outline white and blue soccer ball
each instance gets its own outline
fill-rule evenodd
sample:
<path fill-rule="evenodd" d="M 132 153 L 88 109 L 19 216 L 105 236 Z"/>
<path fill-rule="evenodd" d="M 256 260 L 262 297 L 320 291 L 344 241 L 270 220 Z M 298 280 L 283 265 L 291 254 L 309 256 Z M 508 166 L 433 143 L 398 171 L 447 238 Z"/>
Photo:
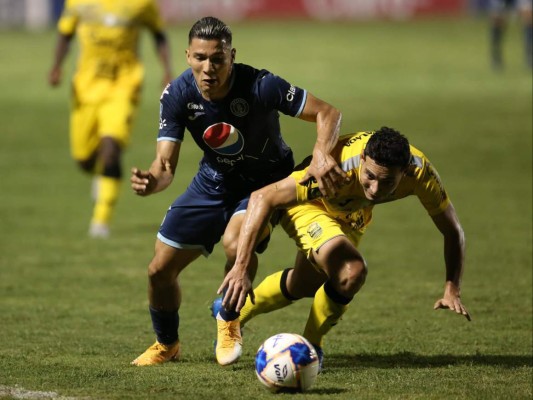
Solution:
<path fill-rule="evenodd" d="M 305 338 L 299 335 L 291 333 L 280 333 L 265 340 L 258 350 L 255 359 L 255 368 L 256 374 L 259 380 L 266 388 L 272 392 L 303 392 L 309 389 L 313 384 L 319 372 L 319 361 L 317 353 L 313 345 L 308 342 Z"/>

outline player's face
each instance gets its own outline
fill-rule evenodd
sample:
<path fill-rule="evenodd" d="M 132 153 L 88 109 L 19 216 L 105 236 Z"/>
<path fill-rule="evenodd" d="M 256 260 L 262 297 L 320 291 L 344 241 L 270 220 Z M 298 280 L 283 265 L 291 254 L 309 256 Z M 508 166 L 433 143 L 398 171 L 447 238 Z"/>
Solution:
<path fill-rule="evenodd" d="M 360 181 L 366 198 L 374 202 L 378 202 L 384 200 L 395 191 L 405 172 L 399 167 L 387 167 L 377 164 L 372 158 L 363 156 L 363 161 L 361 166 Z"/>
<path fill-rule="evenodd" d="M 186 52 L 187 56 L 187 61 L 192 70 L 194 77 L 203 97 L 208 100 L 215 100 L 223 98 L 228 92 L 230 88 L 229 84 L 235 55 L 235 49 L 233 49 L 223 41 L 217 40 L 206 40 L 197 38 L 193 38 Z"/>

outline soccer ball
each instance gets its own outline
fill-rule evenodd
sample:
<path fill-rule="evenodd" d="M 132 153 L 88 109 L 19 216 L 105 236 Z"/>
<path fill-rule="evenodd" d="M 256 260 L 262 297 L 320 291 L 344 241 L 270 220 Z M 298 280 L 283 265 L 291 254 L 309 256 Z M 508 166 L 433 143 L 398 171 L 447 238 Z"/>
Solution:
<path fill-rule="evenodd" d="M 299 335 L 291 333 L 280 333 L 265 340 L 258 350 L 255 359 L 255 368 L 256 374 L 259 380 L 266 388 L 272 392 L 303 392 L 310 388 L 314 382 L 318 374 L 319 368 L 319 360 L 314 346 L 308 342 L 305 338 Z"/>

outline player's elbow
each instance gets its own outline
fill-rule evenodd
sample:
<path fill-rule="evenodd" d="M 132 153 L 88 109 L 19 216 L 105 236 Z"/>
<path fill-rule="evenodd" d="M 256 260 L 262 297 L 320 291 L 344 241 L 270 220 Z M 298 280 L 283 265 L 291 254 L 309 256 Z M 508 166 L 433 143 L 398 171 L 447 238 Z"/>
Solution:
<path fill-rule="evenodd" d="M 333 108 L 333 116 L 335 120 L 336 120 L 338 125 L 340 125 L 342 120 L 342 114 L 340 110 L 336 108 Z"/>
<path fill-rule="evenodd" d="M 464 230 L 462 226 L 459 222 L 458 220 L 455 220 L 453 224 L 449 224 L 451 225 L 445 230 L 444 235 L 453 240 L 459 242 L 464 243 L 465 239 L 465 234 Z"/>
<path fill-rule="evenodd" d="M 454 238 L 461 247 L 464 248 L 465 246 L 466 239 L 465 237 L 465 233 L 461 225 L 459 224 L 458 224 L 455 230 L 454 234 Z"/>
<path fill-rule="evenodd" d="M 457 230 L 457 235 L 461 243 L 465 243 L 466 239 L 464 230 L 461 225 L 458 225 Z"/>
<path fill-rule="evenodd" d="M 319 114 L 318 120 L 320 121 L 321 120 L 325 122 L 328 122 L 337 127 L 340 127 L 342 119 L 342 114 L 340 110 L 331 105 L 327 103 L 325 103 L 325 107 L 323 108 Z"/>

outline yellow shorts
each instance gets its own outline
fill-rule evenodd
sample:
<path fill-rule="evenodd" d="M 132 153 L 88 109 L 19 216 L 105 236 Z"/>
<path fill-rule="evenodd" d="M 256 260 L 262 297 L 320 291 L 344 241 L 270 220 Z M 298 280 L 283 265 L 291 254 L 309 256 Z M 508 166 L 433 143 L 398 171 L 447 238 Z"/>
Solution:
<path fill-rule="evenodd" d="M 80 79 L 74 81 L 73 90 L 73 101 L 70 119 L 70 142 L 71 154 L 74 159 L 82 161 L 90 158 L 97 149 L 102 137 L 112 137 L 124 148 L 129 144 L 133 119 L 137 111 L 140 91 L 140 82 L 137 78 L 132 82 L 119 81 L 111 82 L 101 79 L 94 79 L 87 83 Z"/>
<path fill-rule="evenodd" d="M 333 238 L 339 236 L 346 236 L 357 248 L 364 233 L 372 218 L 372 213 L 371 209 L 361 209 L 353 212 L 344 220 L 339 217 L 335 218 L 328 212 L 320 200 L 310 202 L 295 206 L 283 211 L 280 223 L 289 236 L 294 240 L 299 250 L 303 252 L 309 257 L 312 250 L 318 251 L 321 246 Z"/>

